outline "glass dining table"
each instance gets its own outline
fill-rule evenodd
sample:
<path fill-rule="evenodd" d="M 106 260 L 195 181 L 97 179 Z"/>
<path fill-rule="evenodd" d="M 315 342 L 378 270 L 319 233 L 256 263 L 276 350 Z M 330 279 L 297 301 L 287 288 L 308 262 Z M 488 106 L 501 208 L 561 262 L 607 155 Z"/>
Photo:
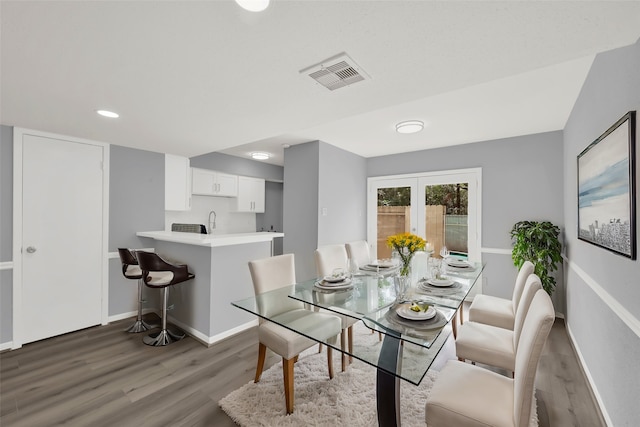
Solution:
<path fill-rule="evenodd" d="M 462 267 L 443 267 L 444 276 L 438 279 L 423 278 L 415 282 L 401 298 L 397 298 L 394 282 L 397 271 L 361 270 L 343 282 L 336 285 L 315 279 L 306 281 L 234 302 L 232 305 L 305 336 L 315 341 L 332 347 L 377 369 L 376 392 L 378 422 L 380 426 L 400 426 L 400 379 L 418 386 L 422 380 L 451 333 L 455 334 L 456 316 L 464 300 L 475 285 L 484 268 L 483 263 L 469 263 Z M 286 323 L 286 317 L 269 315 L 267 308 L 271 302 L 280 298 L 291 298 L 301 301 L 311 310 L 322 309 L 359 320 L 370 330 L 383 334 L 381 345 L 377 334 L 371 334 L 371 339 L 354 341 L 351 350 L 338 342 L 314 335 L 314 331 Z"/>

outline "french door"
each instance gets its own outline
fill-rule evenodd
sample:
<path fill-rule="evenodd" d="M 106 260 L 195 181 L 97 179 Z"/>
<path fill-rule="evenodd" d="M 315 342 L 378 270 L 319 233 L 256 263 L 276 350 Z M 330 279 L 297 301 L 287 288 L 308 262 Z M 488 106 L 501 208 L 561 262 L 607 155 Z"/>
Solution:
<path fill-rule="evenodd" d="M 433 245 L 435 258 L 439 256 L 440 249 L 445 245 L 450 251 L 473 261 L 481 261 L 481 168 L 432 172 L 399 176 L 373 177 L 368 179 L 367 238 L 371 247 L 371 253 L 380 258 L 388 258 L 391 250 L 385 245 L 388 236 L 402 232 L 408 232 L 421 236 Z"/>

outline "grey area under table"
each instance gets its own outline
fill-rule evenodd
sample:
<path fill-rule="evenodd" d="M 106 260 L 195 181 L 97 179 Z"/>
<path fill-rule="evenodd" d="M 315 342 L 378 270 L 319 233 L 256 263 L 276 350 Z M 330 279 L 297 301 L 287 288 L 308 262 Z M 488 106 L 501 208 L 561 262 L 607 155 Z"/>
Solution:
<path fill-rule="evenodd" d="M 258 349 L 256 328 L 250 329 L 207 348 L 190 337 L 163 348 L 148 347 L 142 343 L 142 334 L 128 334 L 122 331 L 132 323 L 132 318 L 28 344 L 21 349 L 0 353 L 0 423 L 3 427 L 26 426 L 32 427 L 58 425 L 91 426 L 138 425 L 153 426 L 205 426 L 230 427 L 236 424 L 219 408 L 217 401 L 254 378 Z M 557 320 L 551 332 L 540 362 L 537 380 L 538 413 L 541 427 L 574 426 L 604 426 L 572 349 L 562 320 Z M 265 370 L 281 359 L 268 351 Z M 159 322 L 155 315 L 146 315 L 147 320 Z M 452 352 L 450 344 L 444 347 Z"/>

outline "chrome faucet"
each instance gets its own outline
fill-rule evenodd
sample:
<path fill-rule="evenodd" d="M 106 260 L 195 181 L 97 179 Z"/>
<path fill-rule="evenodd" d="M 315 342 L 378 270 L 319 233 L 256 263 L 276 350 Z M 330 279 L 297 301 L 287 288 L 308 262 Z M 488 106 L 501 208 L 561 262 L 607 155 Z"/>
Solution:
<path fill-rule="evenodd" d="M 209 234 L 213 234 L 213 231 L 216 227 L 216 212 L 212 210 L 209 214 Z M 213 213 L 213 220 L 212 222 L 211 216 Z"/>

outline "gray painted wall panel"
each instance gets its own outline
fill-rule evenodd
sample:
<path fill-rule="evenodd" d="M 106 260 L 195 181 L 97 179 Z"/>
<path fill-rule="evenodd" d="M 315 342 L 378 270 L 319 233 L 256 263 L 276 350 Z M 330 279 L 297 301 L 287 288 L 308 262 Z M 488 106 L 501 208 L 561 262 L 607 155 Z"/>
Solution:
<path fill-rule="evenodd" d="M 318 202 L 320 211 L 318 219 L 318 246 L 333 244 L 343 244 L 347 242 L 366 239 L 366 206 L 367 192 L 366 159 L 357 155 L 341 149 L 329 144 L 321 142 L 319 146 L 319 173 Z M 326 216 L 321 213 L 324 208 L 328 211 Z"/>
<path fill-rule="evenodd" d="M 282 182 L 284 174 L 284 167 L 262 162 L 219 153 L 209 153 L 200 156 L 192 157 L 190 160 L 192 167 L 214 170 L 227 173 L 238 175 L 262 178 L 269 180 Z"/>
<path fill-rule="evenodd" d="M 315 277 L 315 265 L 312 252 L 317 248 L 318 230 L 319 146 L 319 140 L 308 143 L 293 146 L 284 150 L 285 180 L 283 202 L 283 223 L 285 236 L 283 246 L 283 253 L 295 253 L 296 271 L 296 278 L 300 281 Z"/>
<path fill-rule="evenodd" d="M 576 156 L 629 110 L 640 110 L 640 40 L 633 45 L 597 55 L 568 121 L 564 131 L 564 213 L 566 228 L 565 242 L 570 263 L 582 270 L 596 283 L 596 289 L 607 293 L 627 311 L 637 326 L 640 316 L 640 260 L 633 261 L 577 239 L 577 175 Z M 604 402 L 607 413 L 615 426 L 633 426 L 640 418 L 640 408 L 634 399 L 640 394 L 640 384 L 637 380 L 637 375 L 628 375 L 640 371 L 640 336 L 633 332 L 606 303 L 601 296 L 597 295 L 569 265 L 567 275 L 567 304 L 566 321 L 575 338 L 576 344 L 586 363 L 586 367 L 592 376 L 598 393 Z M 636 137 L 636 168 L 640 164 L 639 135 Z M 636 172 L 636 198 L 640 188 L 640 175 Z M 636 210 L 636 224 L 640 226 L 640 211 Z"/>
<path fill-rule="evenodd" d="M 13 314 L 12 305 L 13 291 L 12 286 L 13 270 L 0 270 L 0 344 L 11 342 L 13 339 Z"/>
<path fill-rule="evenodd" d="M 8 126 L 1 125 L 0 128 L 0 262 L 12 261 L 13 211 L 13 128 Z"/>

